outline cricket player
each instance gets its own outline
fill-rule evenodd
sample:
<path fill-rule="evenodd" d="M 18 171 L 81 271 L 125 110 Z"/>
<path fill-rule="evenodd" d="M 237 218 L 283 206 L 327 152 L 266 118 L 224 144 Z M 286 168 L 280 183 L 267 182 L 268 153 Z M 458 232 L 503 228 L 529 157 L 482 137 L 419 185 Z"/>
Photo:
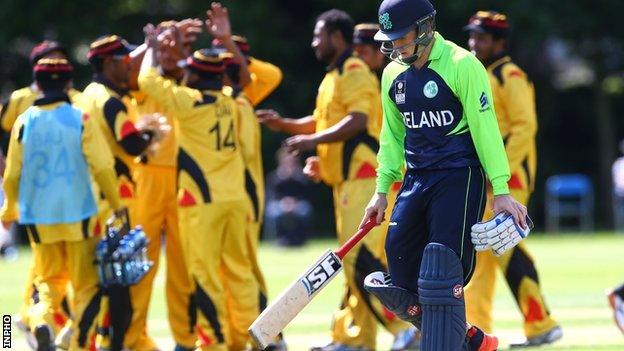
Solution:
<path fill-rule="evenodd" d="M 247 330 L 258 314 L 258 284 L 252 272 L 246 232 L 246 217 L 249 212 L 244 183 L 244 164 L 238 134 L 238 108 L 234 99 L 222 93 L 222 78 L 225 68 L 223 60 L 215 51 L 204 49 L 196 51 L 186 61 L 185 79 L 188 86 L 182 86 L 161 76 L 156 68 L 157 62 L 153 48 L 159 45 L 150 29 L 146 28 L 147 40 L 149 48 L 143 60 L 139 77 L 139 87 L 150 97 L 156 99 L 165 111 L 177 111 L 173 115 L 177 122 L 178 211 L 180 233 L 188 269 L 195 284 L 194 300 L 197 307 L 197 321 L 198 347 L 202 350 L 244 350 L 249 340 Z M 221 39 L 230 51 L 238 51 L 232 40 L 228 25 L 218 26 L 222 23 L 225 9 L 213 3 L 208 23 L 209 32 Z"/>
<path fill-rule="evenodd" d="M 375 183 L 376 153 L 378 149 L 379 122 L 381 111 L 378 84 L 375 76 L 362 60 L 353 55 L 352 47 L 354 24 L 350 16 L 342 11 L 333 9 L 322 14 L 317 18 L 312 43 L 317 59 L 328 64 L 327 72 L 320 86 L 313 115 L 297 119 L 282 118 L 277 112 L 270 110 L 256 111 L 261 120 L 270 129 L 296 135 L 284 141 L 290 152 L 317 150 L 320 176 L 324 183 L 332 187 L 333 191 L 338 240 L 341 245 L 356 231 L 368 199 L 366 194 L 374 192 Z M 368 273 L 386 268 L 375 255 L 378 249 L 382 231 L 378 228 L 372 232 L 344 258 L 343 262 L 346 279 L 345 294 L 351 292 L 347 302 L 350 307 L 349 315 L 345 315 L 343 309 L 334 315 L 331 343 L 315 350 L 372 350 L 376 348 L 376 330 L 378 321 L 395 335 L 407 326 L 385 310 L 380 303 L 363 288 L 363 279 Z"/>
<path fill-rule="evenodd" d="M 30 326 L 37 341 L 37 350 L 54 350 L 54 312 L 58 310 L 66 290 L 66 281 L 70 279 L 74 294 L 72 301 L 74 322 L 70 350 L 87 350 L 90 335 L 100 303 L 101 293 L 98 286 L 98 275 L 94 263 L 96 246 L 101 229 L 97 214 L 96 198 L 92 190 L 91 176 L 95 179 L 115 214 L 125 211 L 117 192 L 113 157 L 103 141 L 96 122 L 88 115 L 70 105 L 70 99 L 66 92 L 70 88 L 73 68 L 65 59 L 39 59 L 34 68 L 34 79 L 41 94 L 32 106 L 19 116 L 14 125 L 8 152 L 8 159 L 3 185 L 6 197 L 0 216 L 5 227 L 16 220 L 25 225 L 32 245 L 37 289 L 39 300 L 33 308 L 30 317 Z"/>
<path fill-rule="evenodd" d="M 166 265 L 165 288 L 168 319 L 177 350 L 193 350 L 197 337 L 195 331 L 192 302 L 193 287 L 183 255 L 181 241 L 178 228 L 176 175 L 177 177 L 176 156 L 175 123 L 171 111 L 165 111 L 156 100 L 141 90 L 132 93 L 137 110 L 138 124 L 149 123 L 154 119 L 164 119 L 171 130 L 164 138 L 141 155 L 141 161 L 134 167 L 133 176 L 138 196 L 136 203 L 136 222 L 141 224 L 149 240 L 147 251 L 148 259 L 154 262 L 154 267 L 140 282 L 130 288 L 130 295 L 133 308 L 133 319 L 126 335 L 126 340 L 129 345 L 135 345 L 139 342 L 137 349 L 146 349 L 147 345 L 140 340 L 151 340 L 147 331 L 147 322 L 148 310 L 154 279 L 157 273 L 161 249 L 161 245 L 165 243 Z M 184 70 L 177 65 L 178 61 L 187 57 L 191 52 L 182 49 L 179 56 L 177 51 L 166 45 L 158 47 L 158 64 L 164 78 L 176 82 L 183 78 Z M 170 21 L 159 24 L 159 29 L 163 31 L 173 27 L 181 27 L 192 21 L 188 19 L 178 22 Z M 188 47 L 190 36 L 181 33 L 183 49 Z M 160 239 L 163 232 L 165 240 Z"/>
<path fill-rule="evenodd" d="M 134 158 L 144 153 L 152 143 L 159 141 L 161 134 L 157 128 L 138 129 L 134 122 L 137 118 L 137 113 L 128 89 L 130 62 L 130 54 L 133 48 L 122 38 L 116 35 L 107 35 L 99 38 L 91 44 L 87 56 L 95 72 L 93 82 L 86 87 L 76 106 L 87 113 L 94 119 L 103 135 L 107 146 L 114 156 L 118 191 L 122 200 L 129 211 L 131 220 L 136 214 L 136 190 L 132 175 L 134 164 Z M 109 342 L 117 344 L 132 322 L 133 308 L 129 288 L 109 288 L 108 297 L 103 300 L 98 343 L 102 347 L 107 347 Z M 126 347 L 141 350 L 153 350 L 158 347 L 144 332 L 141 339 L 136 338 L 123 342 Z M 109 332 L 110 322 L 124 320 L 123 326 L 114 326 L 118 338 L 111 341 Z M 100 202 L 100 207 L 105 208 L 106 203 Z M 109 303 L 109 298 L 116 300 Z M 104 210 L 104 216 L 108 216 Z"/>
<path fill-rule="evenodd" d="M 493 94 L 493 101 L 500 130 L 509 162 L 511 177 L 508 183 L 511 195 L 526 207 L 534 187 L 536 166 L 536 153 L 535 136 L 537 129 L 534 88 L 526 73 L 513 63 L 506 50 L 509 27 L 506 15 L 491 11 L 478 11 L 464 28 L 471 35 L 468 44 L 470 49 L 482 63 L 486 66 Z M 492 332 L 492 306 L 494 298 L 496 278 L 496 268 L 500 268 L 524 317 L 524 330 L 526 341 L 510 346 L 517 347 L 537 346 L 554 342 L 562 337 L 562 332 L 556 321 L 552 319 L 544 300 L 534 260 L 529 253 L 525 244 L 521 242 L 518 246 L 508 251 L 502 257 L 495 257 L 490 250 L 477 253 L 476 267 L 470 284 L 465 291 L 467 321 L 478 326 L 487 332 Z M 484 220 L 490 219 L 493 215 L 491 210 L 492 194 L 488 188 L 488 199 Z"/>
<path fill-rule="evenodd" d="M 366 210 L 363 222 L 371 216 L 382 222 L 387 208 L 387 194 L 392 183 L 403 178 L 402 168 L 407 164 L 407 171 L 390 219 L 386 245 L 389 273 L 381 279 L 367 277 L 366 285 L 397 315 L 415 324 L 422 332 L 421 349 L 426 351 L 455 350 L 497 350 L 498 339 L 484 333 L 480 329 L 466 324 L 463 287 L 470 279 L 475 261 L 475 252 L 470 236 L 471 226 L 482 218 L 485 201 L 486 174 L 493 188 L 493 212 L 506 211 L 512 215 L 517 225 L 526 228 L 526 208 L 510 196 L 507 182 L 510 176 L 502 139 L 499 133 L 487 74 L 483 66 L 471 53 L 444 39 L 435 29 L 435 10 L 429 0 L 384 0 L 378 9 L 380 29 L 374 38 L 383 42 L 382 49 L 394 62 L 385 67 L 382 78 L 383 127 L 381 131 L 376 190 Z"/>
<path fill-rule="evenodd" d="M 624 284 L 623 284 L 607 291 L 607 297 L 614 316 L 614 321 L 616 325 L 623 334 L 624 332 Z"/>
<path fill-rule="evenodd" d="M 3 102 L 0 112 L 0 128 L 2 152 L 6 156 L 11 131 L 18 116 L 32 106 L 40 93 L 35 81 L 31 85 L 24 87 L 13 92 L 7 100 Z M 29 327 L 28 312 L 32 304 L 38 293 L 34 285 L 34 266 L 35 262 L 31 261 L 24 291 L 23 298 L 23 302 L 16 323 L 17 326 L 26 333 L 28 340 L 31 340 Z M 46 40 L 36 45 L 31 51 L 29 58 L 32 68 L 40 59 L 47 58 L 57 58 L 68 59 L 67 52 L 64 46 L 60 42 Z M 55 327 L 62 327 L 69 322 L 68 318 L 71 314 L 67 299 L 63 298 L 62 309 L 56 312 L 55 320 L 56 324 Z M 68 94 L 71 100 L 75 100 L 81 92 L 69 87 Z"/>
<path fill-rule="evenodd" d="M 379 25 L 376 23 L 360 23 L 355 26 L 353 40 L 354 44 L 353 46 L 357 56 L 363 60 L 376 75 L 380 78 L 384 68 L 387 63 L 387 58 L 380 50 L 381 44 L 377 41 L 374 40 L 374 36 L 379 29 Z"/>

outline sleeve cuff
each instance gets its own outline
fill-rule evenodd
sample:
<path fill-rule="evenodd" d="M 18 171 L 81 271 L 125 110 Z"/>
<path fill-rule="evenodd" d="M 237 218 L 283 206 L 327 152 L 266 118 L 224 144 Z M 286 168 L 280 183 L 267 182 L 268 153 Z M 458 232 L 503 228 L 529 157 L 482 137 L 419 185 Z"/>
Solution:
<path fill-rule="evenodd" d="M 382 193 L 387 194 L 389 191 L 390 187 L 393 182 L 385 177 L 378 176 L 376 183 L 376 188 L 375 192 L 378 193 Z"/>
<path fill-rule="evenodd" d="M 498 177 L 498 178 L 491 180 L 492 187 L 494 196 L 495 195 L 503 195 L 508 194 L 510 193 L 508 184 L 507 183 L 507 177 Z"/>

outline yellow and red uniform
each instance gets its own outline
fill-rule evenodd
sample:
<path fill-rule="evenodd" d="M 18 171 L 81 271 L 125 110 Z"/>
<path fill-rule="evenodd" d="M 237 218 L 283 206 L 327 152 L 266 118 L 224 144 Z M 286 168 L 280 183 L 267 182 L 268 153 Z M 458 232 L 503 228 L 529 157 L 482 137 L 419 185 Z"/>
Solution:
<path fill-rule="evenodd" d="M 534 87 L 524 71 L 511 61 L 510 56 L 502 55 L 487 67 L 492 88 L 495 109 L 501 134 L 504 140 L 511 174 L 511 178 L 508 183 L 512 197 L 526 206 L 534 186 L 536 167 L 536 150 L 535 137 L 537 130 L 537 120 L 535 104 Z M 530 255 L 525 243 L 521 242 L 518 246 L 508 252 L 501 257 L 494 257 L 490 251 L 478 253 L 476 266 L 470 283 L 465 290 L 467 320 L 489 333 L 492 329 L 492 305 L 494 296 L 496 277 L 496 266 L 501 269 L 524 317 L 524 333 L 529 338 L 545 333 L 557 325 L 546 306 L 539 283 L 534 261 Z M 491 205 L 493 197 L 490 190 L 484 220 L 492 217 Z"/>
<path fill-rule="evenodd" d="M 234 99 L 225 95 L 215 85 L 215 90 L 199 90 L 181 86 L 160 76 L 155 68 L 140 71 L 139 86 L 149 96 L 157 100 L 166 112 L 175 111 L 178 151 L 177 163 L 178 171 L 178 202 L 179 228 L 188 269 L 195 284 L 195 302 L 198 308 L 197 329 L 199 340 L 199 347 L 203 350 L 243 350 L 249 340 L 247 329 L 258 314 L 258 286 L 252 271 L 246 232 L 246 217 L 249 212 L 244 185 L 244 164 L 237 133 L 239 109 Z"/>
<path fill-rule="evenodd" d="M 367 130 L 345 141 L 318 145 L 317 150 L 321 180 L 333 188 L 336 223 L 339 244 L 343 244 L 358 228 L 362 214 L 370 198 L 370 194 L 374 193 L 377 162 L 376 155 L 379 147 L 378 138 L 380 130 L 381 110 L 378 80 L 361 59 L 353 56 L 347 50 L 337 64 L 328 71 L 319 87 L 314 115 L 317 132 L 330 128 L 351 113 L 361 113 L 367 116 Z M 384 238 L 381 227 L 377 227 L 343 259 L 346 281 L 344 307 L 333 316 L 332 341 L 345 345 L 363 347 L 370 349 L 376 349 L 376 330 L 378 321 L 394 334 L 407 327 L 405 323 L 386 311 L 378 300 L 364 290 L 362 281 L 364 276 L 374 271 L 386 269 L 379 258 L 380 242 Z"/>
<path fill-rule="evenodd" d="M 102 225 L 96 214 L 77 222 L 46 224 L 33 223 L 26 225 L 30 242 L 33 249 L 35 284 L 39 294 L 39 301 L 34 307 L 30 315 L 30 325 L 31 329 L 44 324 L 55 326 L 55 313 L 59 308 L 66 291 L 67 281 L 71 282 L 74 292 L 73 305 L 74 319 L 71 346 L 73 350 L 86 349 L 95 321 L 95 317 L 101 298 L 96 267 L 93 263 L 95 248 L 102 230 Z M 83 113 L 80 137 L 83 155 L 91 174 L 113 209 L 119 209 L 122 205 L 116 190 L 113 156 L 106 147 L 94 119 Z M 24 159 L 23 128 L 23 120 L 18 118 L 13 127 L 3 185 L 6 197 L 0 216 L 3 221 L 19 220 L 18 200 L 21 183 L 36 175 L 22 172 Z M 67 103 L 54 101 L 41 103 L 34 110 L 53 111 Z M 46 164 L 42 164 L 44 174 Z M 88 184 L 90 179 L 82 180 Z"/>
<path fill-rule="evenodd" d="M 190 308 L 193 286 L 184 260 L 179 259 L 183 255 L 178 226 L 176 190 L 176 156 L 175 123 L 170 113 L 166 113 L 154 99 L 139 91 L 133 94 L 139 119 L 146 115 L 157 113 L 164 115 L 172 129 L 153 149 L 145 153 L 141 161 L 134 169 L 133 176 L 138 196 L 136 203 L 136 222 L 141 224 L 149 240 L 147 251 L 148 259 L 154 262 L 154 267 L 139 283 L 131 287 L 130 294 L 133 310 L 133 320 L 126 334 L 126 344 L 141 346 L 141 337 L 146 338 L 147 332 L 146 322 L 153 283 L 158 267 L 162 242 L 160 234 L 165 233 L 166 239 L 165 251 L 167 260 L 167 266 L 165 287 L 169 323 L 176 344 L 189 348 L 193 347 L 196 339 Z"/>

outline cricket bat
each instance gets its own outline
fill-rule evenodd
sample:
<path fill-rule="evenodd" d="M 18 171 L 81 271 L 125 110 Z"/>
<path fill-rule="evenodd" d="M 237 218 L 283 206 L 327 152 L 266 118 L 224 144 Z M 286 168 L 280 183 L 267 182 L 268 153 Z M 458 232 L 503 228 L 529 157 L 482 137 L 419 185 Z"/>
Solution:
<path fill-rule="evenodd" d="M 317 294 L 321 290 L 342 270 L 342 258 L 377 224 L 374 217 L 368 220 L 342 247 L 335 251 L 328 250 L 311 266 L 273 301 L 257 318 L 252 324 L 248 331 L 256 343 L 261 349 L 265 349 L 270 343 L 274 342 L 277 336 Z"/>

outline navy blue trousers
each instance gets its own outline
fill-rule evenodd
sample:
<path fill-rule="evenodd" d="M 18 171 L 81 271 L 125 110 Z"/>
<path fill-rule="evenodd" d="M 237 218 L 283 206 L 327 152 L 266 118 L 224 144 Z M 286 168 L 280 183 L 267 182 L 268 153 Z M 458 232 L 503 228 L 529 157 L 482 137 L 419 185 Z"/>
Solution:
<path fill-rule="evenodd" d="M 486 201 L 485 176 L 482 167 L 465 167 L 452 169 L 419 171 L 408 171 L 404 180 L 391 216 L 385 247 L 388 261 L 388 267 L 394 285 L 402 287 L 414 292 L 418 291 L 419 272 L 425 246 L 432 242 L 444 244 L 457 254 L 463 268 L 465 285 L 469 280 L 475 265 L 475 252 L 470 236 L 471 227 L 482 218 Z"/>

